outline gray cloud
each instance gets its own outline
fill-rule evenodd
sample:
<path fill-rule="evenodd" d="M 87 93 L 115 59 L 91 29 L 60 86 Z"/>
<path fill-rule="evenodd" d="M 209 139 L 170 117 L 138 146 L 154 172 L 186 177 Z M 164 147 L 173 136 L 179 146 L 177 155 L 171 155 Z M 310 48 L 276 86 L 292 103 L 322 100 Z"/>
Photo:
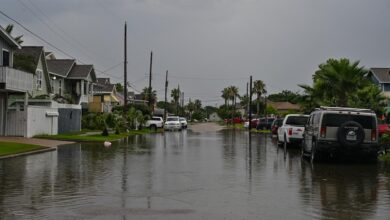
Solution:
<path fill-rule="evenodd" d="M 246 79 L 251 73 L 254 78 L 264 80 L 270 92 L 276 92 L 283 89 L 298 90 L 297 83 L 311 83 L 311 76 L 320 63 L 331 57 L 346 57 L 357 60 L 367 67 L 376 66 L 389 66 L 390 48 L 390 27 L 387 23 L 390 19 L 389 2 L 385 0 L 366 1 L 362 0 L 329 0 L 325 1 L 297 0 L 293 1 L 285 0 L 260 1 L 256 0 L 117 0 L 80 0 L 60 1 L 38 0 L 3 0 L 1 8 L 11 16 L 18 20 L 49 41 L 83 61 L 94 64 L 98 69 L 104 70 L 122 61 L 123 57 L 123 24 L 126 19 L 128 23 L 129 78 L 141 89 L 148 84 L 145 75 L 148 71 L 150 50 L 154 50 L 154 86 L 157 90 L 162 90 L 165 70 L 169 69 L 172 76 L 169 88 L 176 87 L 178 83 L 187 95 L 204 100 L 217 100 L 221 90 L 228 85 L 237 85 L 241 93 L 245 93 Z M 26 8 L 20 2 L 24 3 L 34 10 L 33 5 L 39 6 L 49 19 L 39 15 L 51 25 L 56 24 L 67 34 L 62 36 L 66 41 L 54 33 Z M 26 45 L 42 43 L 25 34 Z M 121 78 L 123 66 L 109 72 L 114 76 Z M 10 22 L 0 17 L 1 26 Z M 22 33 L 21 29 L 17 28 L 15 33 Z M 159 97 L 163 97 L 163 92 L 159 91 Z M 204 81 L 200 78 L 211 78 Z M 113 77 L 114 82 L 120 80 Z"/>

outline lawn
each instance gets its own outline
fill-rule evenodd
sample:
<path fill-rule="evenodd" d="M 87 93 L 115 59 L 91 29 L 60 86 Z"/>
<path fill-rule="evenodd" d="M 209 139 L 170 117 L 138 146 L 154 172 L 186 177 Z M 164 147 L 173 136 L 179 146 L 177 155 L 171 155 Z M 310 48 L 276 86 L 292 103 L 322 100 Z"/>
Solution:
<path fill-rule="evenodd" d="M 18 143 L 8 142 L 0 142 L 0 156 L 4 156 L 21 153 L 37 150 L 44 149 L 47 147 L 42 147 L 42 146 L 27 144 Z"/>
<path fill-rule="evenodd" d="M 96 134 L 88 135 L 85 131 L 72 133 L 53 135 L 42 135 L 34 136 L 37 138 L 49 139 L 58 140 L 74 141 L 83 142 L 96 142 L 113 141 L 121 139 L 127 137 L 131 135 L 139 135 L 153 133 L 157 133 L 154 131 L 152 131 L 148 129 L 143 129 L 145 130 L 131 130 L 131 131 L 118 134 L 109 134 L 109 136 L 103 136 L 100 134 Z"/>

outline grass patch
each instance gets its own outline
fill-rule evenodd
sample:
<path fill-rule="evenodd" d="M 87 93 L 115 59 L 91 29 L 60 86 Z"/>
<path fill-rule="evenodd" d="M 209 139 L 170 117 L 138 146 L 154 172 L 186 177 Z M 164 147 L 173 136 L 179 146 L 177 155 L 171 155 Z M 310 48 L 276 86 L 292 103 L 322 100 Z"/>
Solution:
<path fill-rule="evenodd" d="M 390 162 L 390 153 L 387 153 L 379 156 L 379 160 L 386 162 Z"/>
<path fill-rule="evenodd" d="M 42 147 L 42 146 L 27 144 L 18 143 L 8 142 L 0 142 L 0 156 L 4 156 L 21 153 L 37 150 L 44 149 L 47 147 Z"/>
<path fill-rule="evenodd" d="M 124 132 L 119 134 L 109 134 L 109 136 L 103 136 L 99 133 L 100 134 L 95 134 L 87 135 L 89 134 L 85 131 L 76 132 L 63 134 L 53 135 L 38 135 L 34 137 L 39 138 L 57 140 L 73 141 L 82 142 L 96 142 L 113 141 L 128 137 L 128 136 L 133 135 L 138 135 L 161 132 L 161 130 L 153 131 L 154 130 L 144 129 L 142 130 L 132 130 L 128 132 Z"/>

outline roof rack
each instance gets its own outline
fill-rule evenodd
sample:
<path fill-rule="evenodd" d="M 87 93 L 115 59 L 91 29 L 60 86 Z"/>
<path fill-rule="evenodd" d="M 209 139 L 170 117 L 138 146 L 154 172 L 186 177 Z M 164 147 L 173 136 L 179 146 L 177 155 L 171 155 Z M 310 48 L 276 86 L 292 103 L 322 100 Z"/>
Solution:
<path fill-rule="evenodd" d="M 345 111 L 362 112 L 373 113 L 374 111 L 370 109 L 356 108 L 340 107 L 333 107 L 323 106 L 319 106 L 321 107 L 317 109 L 320 110 L 328 110 L 341 111 Z"/>

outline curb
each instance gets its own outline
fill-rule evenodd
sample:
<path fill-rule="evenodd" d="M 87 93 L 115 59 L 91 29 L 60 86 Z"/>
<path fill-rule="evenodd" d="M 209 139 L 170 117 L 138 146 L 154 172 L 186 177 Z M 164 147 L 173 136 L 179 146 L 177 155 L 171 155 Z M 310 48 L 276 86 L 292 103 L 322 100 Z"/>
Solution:
<path fill-rule="evenodd" d="M 54 147 L 48 147 L 43 149 L 31 151 L 15 154 L 3 156 L 0 156 L 0 160 L 5 159 L 9 159 L 11 158 L 24 156 L 36 154 L 41 153 L 52 151 L 54 151 L 58 149 Z"/>

